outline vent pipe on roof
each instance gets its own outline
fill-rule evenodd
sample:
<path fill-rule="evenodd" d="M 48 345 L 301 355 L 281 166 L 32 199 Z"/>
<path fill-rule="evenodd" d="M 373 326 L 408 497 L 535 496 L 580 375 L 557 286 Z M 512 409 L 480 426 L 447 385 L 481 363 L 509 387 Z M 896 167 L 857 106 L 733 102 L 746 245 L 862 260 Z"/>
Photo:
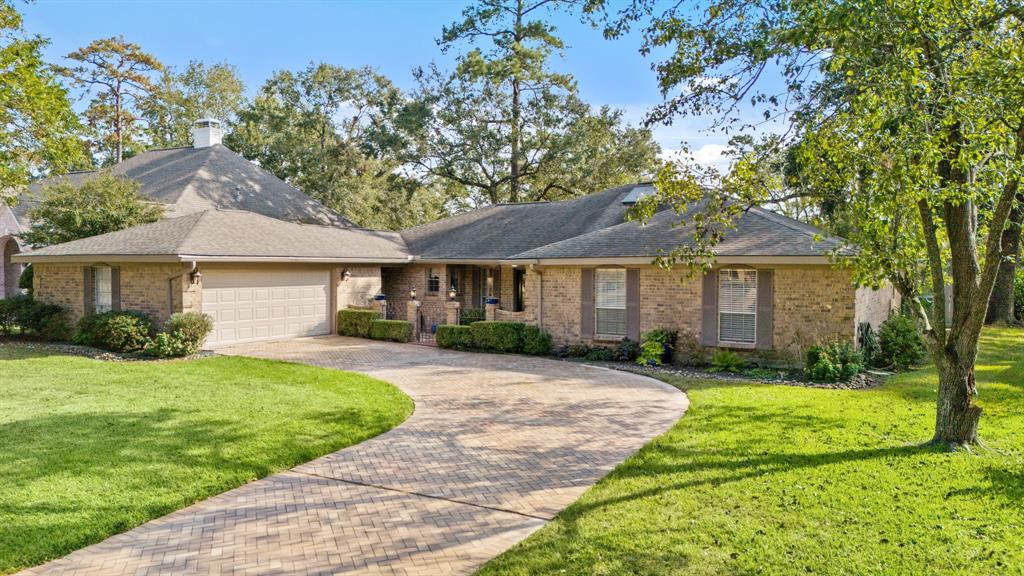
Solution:
<path fill-rule="evenodd" d="M 204 118 L 198 120 L 193 123 L 192 132 L 193 144 L 194 148 L 205 148 L 221 144 L 223 133 L 221 121 L 211 118 Z"/>

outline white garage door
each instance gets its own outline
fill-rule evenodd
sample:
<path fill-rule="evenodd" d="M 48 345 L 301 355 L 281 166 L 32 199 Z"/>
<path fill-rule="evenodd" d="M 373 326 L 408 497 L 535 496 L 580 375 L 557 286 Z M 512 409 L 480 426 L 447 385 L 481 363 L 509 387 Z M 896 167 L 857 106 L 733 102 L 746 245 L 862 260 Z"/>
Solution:
<path fill-rule="evenodd" d="M 210 347 L 250 341 L 326 334 L 330 332 L 329 305 L 329 271 L 297 268 L 274 270 L 212 270 L 203 272 L 202 309 L 214 318 L 214 329 L 205 344 Z"/>

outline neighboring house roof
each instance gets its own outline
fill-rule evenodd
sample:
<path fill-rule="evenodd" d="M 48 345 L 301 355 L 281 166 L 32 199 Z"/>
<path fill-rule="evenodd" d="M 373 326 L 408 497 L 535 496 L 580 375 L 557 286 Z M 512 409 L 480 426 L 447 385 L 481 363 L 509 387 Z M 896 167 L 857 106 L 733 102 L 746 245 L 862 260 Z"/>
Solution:
<path fill-rule="evenodd" d="M 401 238 L 397 233 L 350 228 L 292 223 L 249 212 L 226 210 L 207 210 L 118 231 L 38 249 L 17 258 L 24 261 L 108 260 L 113 261 L 147 260 L 162 261 L 249 261 L 400 262 L 410 259 Z"/>
<path fill-rule="evenodd" d="M 142 196 L 165 205 L 167 218 L 212 209 L 229 209 L 250 211 L 286 221 L 328 225 L 352 226 L 350 222 L 292 186 L 222 145 L 201 148 L 187 147 L 152 150 L 136 155 L 108 169 L 113 173 L 139 182 Z M 19 198 L 14 211 L 23 228 L 27 228 L 27 214 L 47 185 L 64 181 L 78 185 L 100 173 L 94 170 L 52 177 L 34 182 Z"/>
<path fill-rule="evenodd" d="M 645 223 L 630 221 L 523 252 L 508 258 L 514 260 L 647 257 L 652 258 L 662 253 L 667 253 L 680 246 L 695 247 L 693 222 L 689 219 L 685 226 L 680 226 L 681 217 L 672 210 L 661 210 Z M 826 256 L 837 250 L 842 254 L 848 253 L 840 240 L 823 236 L 820 230 L 767 210 L 753 207 L 735 219 L 735 228 L 727 231 L 723 239 L 712 249 L 717 256 L 794 257 Z"/>
<path fill-rule="evenodd" d="M 623 223 L 628 207 L 622 201 L 636 185 L 628 185 L 565 201 L 512 204 L 504 204 L 479 209 L 406 230 L 401 233 L 411 253 L 423 259 L 476 260 L 502 260 L 532 249 Z"/>

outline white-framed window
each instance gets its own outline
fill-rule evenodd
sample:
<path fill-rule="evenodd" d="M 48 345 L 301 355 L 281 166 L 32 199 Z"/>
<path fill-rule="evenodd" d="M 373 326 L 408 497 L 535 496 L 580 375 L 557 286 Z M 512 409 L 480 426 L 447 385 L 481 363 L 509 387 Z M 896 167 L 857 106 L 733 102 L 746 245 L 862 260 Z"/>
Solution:
<path fill-rule="evenodd" d="M 427 275 L 427 292 L 432 293 L 436 293 L 440 291 L 441 287 L 441 282 L 439 272 L 434 268 L 428 268 Z"/>
<path fill-rule="evenodd" d="M 97 266 L 92 268 L 93 274 L 94 305 L 96 314 L 112 311 L 112 275 L 111 268 L 107 266 Z"/>
<path fill-rule="evenodd" d="M 595 323 L 596 333 L 600 335 L 621 336 L 626 335 L 626 269 L 596 269 L 595 274 Z"/>
<path fill-rule="evenodd" d="M 731 344 L 752 345 L 756 343 L 757 289 L 757 270 L 725 269 L 719 271 L 718 299 L 719 327 L 718 341 L 722 343 Z"/>

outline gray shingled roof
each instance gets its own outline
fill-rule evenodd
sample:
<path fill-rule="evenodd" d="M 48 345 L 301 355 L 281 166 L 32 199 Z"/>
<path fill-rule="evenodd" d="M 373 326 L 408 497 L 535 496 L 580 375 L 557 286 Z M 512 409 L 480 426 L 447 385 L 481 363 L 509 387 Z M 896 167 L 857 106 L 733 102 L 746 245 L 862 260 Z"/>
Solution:
<path fill-rule="evenodd" d="M 622 204 L 622 200 L 635 185 L 628 185 L 565 201 L 497 205 L 476 210 L 403 231 L 402 235 L 411 253 L 425 259 L 473 259 L 500 260 L 536 248 L 623 223 L 628 206 Z"/>
<path fill-rule="evenodd" d="M 671 210 L 662 210 L 645 223 L 630 221 L 523 252 L 508 258 L 512 260 L 556 259 L 563 258 L 655 257 L 660 251 L 668 252 L 679 246 L 693 246 L 694 225 L 689 221 L 686 226 L 676 226 L 681 218 Z M 837 249 L 846 251 L 840 239 L 821 237 L 821 232 L 815 228 L 767 210 L 755 207 L 742 214 L 736 221 L 735 229 L 729 230 L 714 251 L 717 256 L 825 256 Z"/>
<path fill-rule="evenodd" d="M 146 151 L 110 168 L 111 173 L 125 176 L 140 183 L 140 191 L 143 196 L 166 205 L 166 216 L 173 217 L 216 208 L 250 211 L 286 221 L 316 224 L 350 226 L 350 222 L 292 186 L 222 145 L 204 148 L 184 147 Z M 13 211 L 25 229 L 26 215 L 44 187 L 54 182 L 65 181 L 78 185 L 98 173 L 93 171 L 67 174 L 34 182 L 19 199 Z"/>
<path fill-rule="evenodd" d="M 207 210 L 101 235 L 38 249 L 24 255 L 26 261 L 73 257 L 186 256 L 224 258 L 309 259 L 375 261 L 406 261 L 408 254 L 398 233 L 286 222 L 250 212 L 223 210 Z"/>

